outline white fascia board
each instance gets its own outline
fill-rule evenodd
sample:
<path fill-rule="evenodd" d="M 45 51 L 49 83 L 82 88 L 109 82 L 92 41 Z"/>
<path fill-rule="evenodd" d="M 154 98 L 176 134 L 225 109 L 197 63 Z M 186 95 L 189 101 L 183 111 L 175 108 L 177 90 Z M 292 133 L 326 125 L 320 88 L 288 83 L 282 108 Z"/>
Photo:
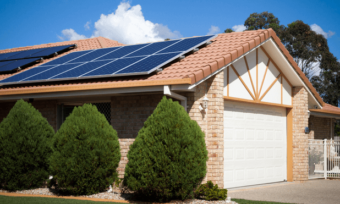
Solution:
<path fill-rule="evenodd" d="M 228 64 L 217 70 L 213 73 L 204 78 L 197 82 L 189 86 L 189 89 L 191 89 L 195 87 L 206 80 L 213 76 L 214 76 L 219 73 L 226 69 L 229 66 L 237 61 L 241 59 L 245 56 L 249 54 L 251 52 L 255 50 L 264 44 L 269 41 L 269 39 L 272 39 L 270 38 L 268 39 L 261 43 L 257 46 L 253 48 L 236 59 Z"/>
<path fill-rule="evenodd" d="M 322 106 L 321 105 L 315 97 L 314 94 L 312 94 L 311 90 L 309 88 L 301 78 L 294 68 L 289 62 L 282 52 L 278 47 L 276 43 L 271 39 L 273 38 L 269 38 L 271 43 L 273 43 L 273 44 L 275 48 L 280 54 L 280 55 L 284 60 L 285 64 L 286 62 L 286 67 L 289 67 L 292 72 L 294 72 L 294 73 L 297 77 L 301 83 L 308 92 L 312 97 L 315 101 L 317 105 L 318 105 L 321 110 L 322 108 Z"/>
<path fill-rule="evenodd" d="M 58 92 L 53 93 L 37 94 L 28 94 L 16 95 L 0 96 L 0 101 L 10 100 L 27 99 L 31 98 L 38 99 L 45 99 L 56 98 L 69 97 L 86 96 L 90 97 L 93 96 L 108 95 L 123 94 L 128 93 L 128 94 L 132 93 L 136 93 L 157 92 L 163 92 L 163 86 L 152 86 L 148 87 L 142 87 L 122 88 L 106 89 L 96 90 L 80 91 Z"/>
<path fill-rule="evenodd" d="M 311 110 L 310 115 L 312 115 L 316 117 L 327 118 L 331 118 L 340 119 L 340 116 L 338 115 L 328 113 L 314 112 L 313 113 Z"/>
<path fill-rule="evenodd" d="M 0 96 L 0 101 L 6 101 L 24 99 L 34 98 L 35 99 L 47 99 L 68 97 L 91 96 L 107 95 L 124 94 L 139 93 L 158 92 L 162 93 L 165 87 L 161 86 L 149 86 L 147 87 L 142 87 L 120 88 L 106 89 L 96 90 L 80 91 L 60 92 L 50 93 L 30 94 L 12 95 L 4 96 Z M 190 92 L 192 92 L 196 90 L 194 89 L 188 89 L 189 85 L 174 85 L 172 86 L 171 87 L 171 91 Z"/>

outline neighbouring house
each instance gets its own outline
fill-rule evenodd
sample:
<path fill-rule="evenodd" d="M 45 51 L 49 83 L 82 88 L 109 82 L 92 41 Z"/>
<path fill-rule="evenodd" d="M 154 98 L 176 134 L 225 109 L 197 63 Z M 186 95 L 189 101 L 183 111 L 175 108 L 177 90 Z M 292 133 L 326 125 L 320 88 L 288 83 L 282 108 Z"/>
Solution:
<path fill-rule="evenodd" d="M 94 103 L 106 117 L 118 134 L 121 147 L 122 157 L 118 170 L 121 178 L 124 174 L 124 169 L 127 162 L 127 153 L 144 122 L 153 111 L 164 95 L 180 102 L 186 109 L 191 118 L 197 121 L 205 133 L 209 159 L 207 163 L 208 171 L 205 180 L 211 180 L 224 188 L 228 188 L 284 181 L 304 181 L 308 179 L 308 139 L 334 138 L 334 120 L 340 118 L 340 109 L 325 103 L 290 55 L 272 29 L 262 30 L 238 32 L 218 35 L 207 43 L 177 59 L 168 63 L 159 70 L 145 75 L 102 78 L 89 78 L 76 80 L 42 81 L 34 83 L 0 84 L 0 121 L 6 116 L 16 100 L 23 99 L 31 102 L 49 122 L 56 131 L 74 107 L 86 103 Z M 0 79 L 4 79 L 78 51 L 83 50 L 99 49 L 124 45 L 115 41 L 100 37 L 74 41 L 45 44 L 36 46 L 2 50 L 0 54 L 18 51 L 72 44 L 77 44 L 75 48 L 54 57 L 46 59 L 42 62 L 13 73 L 0 74 Z M 206 110 L 204 104 L 208 98 Z M 305 131 L 308 126 L 310 131 Z"/>

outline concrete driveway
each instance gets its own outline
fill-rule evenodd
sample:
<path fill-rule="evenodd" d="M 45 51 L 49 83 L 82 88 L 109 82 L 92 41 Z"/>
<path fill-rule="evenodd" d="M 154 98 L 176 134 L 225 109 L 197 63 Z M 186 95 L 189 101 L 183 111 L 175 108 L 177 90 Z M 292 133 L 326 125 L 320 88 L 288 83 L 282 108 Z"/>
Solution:
<path fill-rule="evenodd" d="M 340 204 L 340 180 L 311 180 L 301 183 L 297 183 L 289 182 L 273 184 L 263 186 L 259 186 L 251 188 L 237 189 L 232 189 L 228 191 L 228 195 L 232 198 L 237 198 L 251 200 L 265 201 L 282 202 L 288 203 L 321 204 Z"/>

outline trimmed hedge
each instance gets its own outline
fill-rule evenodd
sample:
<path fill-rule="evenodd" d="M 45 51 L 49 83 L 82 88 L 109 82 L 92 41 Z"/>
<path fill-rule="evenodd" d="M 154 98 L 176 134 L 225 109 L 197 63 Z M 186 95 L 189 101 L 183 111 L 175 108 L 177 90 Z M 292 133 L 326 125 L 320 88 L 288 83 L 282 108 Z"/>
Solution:
<path fill-rule="evenodd" d="M 55 133 L 53 129 L 39 111 L 35 109 L 32 105 L 22 100 L 19 100 L 10 111 L 8 115 L 0 124 L 0 187 L 7 190 L 13 191 L 41 187 L 48 178 L 48 159 L 51 153 L 51 139 Z"/>
<path fill-rule="evenodd" d="M 118 178 L 117 168 L 121 157 L 119 143 L 117 133 L 108 122 L 103 114 L 99 113 L 96 107 L 90 104 L 86 104 L 81 107 L 75 107 L 72 113 L 66 119 L 54 137 L 53 146 L 53 153 L 50 159 L 50 167 L 53 177 L 50 185 L 55 185 L 60 190 L 69 193 L 79 195 L 84 194 L 88 195 L 103 191 Z"/>
<path fill-rule="evenodd" d="M 193 190 L 197 187 L 204 177 L 206 173 L 206 162 L 208 158 L 205 142 L 204 135 L 196 121 L 191 120 L 189 116 L 184 109 L 179 103 L 163 97 L 151 116 L 147 119 L 134 142 L 131 146 L 127 156 L 128 158 L 128 163 L 125 170 L 124 184 L 130 189 L 150 200 L 156 200 L 165 201 L 176 198 L 184 199 L 193 197 Z"/>

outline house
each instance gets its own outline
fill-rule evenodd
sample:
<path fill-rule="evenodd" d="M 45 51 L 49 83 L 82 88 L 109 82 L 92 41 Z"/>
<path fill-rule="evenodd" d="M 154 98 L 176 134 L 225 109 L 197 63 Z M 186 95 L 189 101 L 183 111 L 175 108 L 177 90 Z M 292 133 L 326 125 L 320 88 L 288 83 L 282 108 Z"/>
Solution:
<path fill-rule="evenodd" d="M 104 78 L 88 78 L 80 80 L 48 81 L 36 83 L 0 85 L 0 121 L 6 116 L 16 100 L 22 99 L 29 101 L 45 116 L 56 132 L 74 106 L 86 103 L 94 103 L 118 132 L 121 147 L 122 157 L 118 170 L 121 177 L 123 177 L 127 153 L 144 122 L 153 111 L 164 95 L 179 101 L 186 109 L 191 118 L 196 120 L 205 133 L 209 159 L 207 163 L 208 169 L 206 180 L 211 180 L 224 188 L 228 188 L 284 181 L 304 181 L 308 179 L 308 139 L 334 138 L 333 127 L 335 120 L 340 118 L 340 109 L 325 103 L 290 55 L 272 29 L 219 34 L 208 43 L 193 52 L 164 66 L 162 70 L 147 75 Z M 100 37 L 82 40 L 47 44 L 36 46 L 2 50 L 1 53 L 70 44 L 77 44 L 76 48 L 53 58 L 14 73 L 0 75 L 0 79 L 4 79 L 76 51 L 121 46 L 118 42 Z M 208 99 L 207 108 L 202 107 L 205 97 Z M 310 131 L 305 130 L 308 126 Z"/>

